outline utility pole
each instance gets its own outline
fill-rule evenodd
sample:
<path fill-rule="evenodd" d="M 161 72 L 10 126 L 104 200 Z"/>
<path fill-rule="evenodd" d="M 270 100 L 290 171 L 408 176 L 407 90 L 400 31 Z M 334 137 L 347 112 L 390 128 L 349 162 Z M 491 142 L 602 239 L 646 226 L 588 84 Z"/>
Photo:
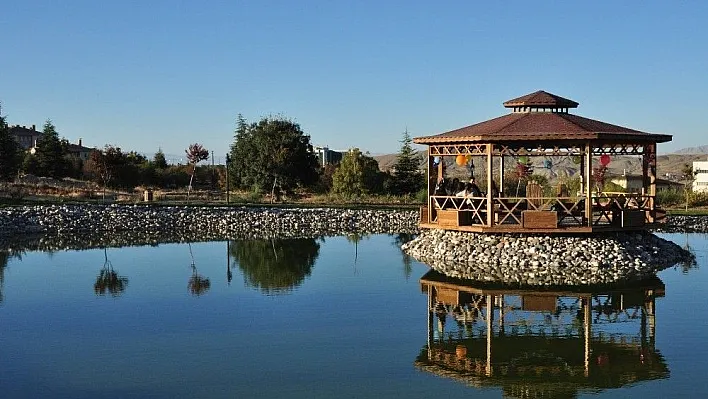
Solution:
<path fill-rule="evenodd" d="M 229 166 L 231 159 L 230 160 L 230 156 L 227 152 L 225 159 L 226 180 L 226 203 L 229 204 L 229 188 L 230 190 L 229 181 Z"/>

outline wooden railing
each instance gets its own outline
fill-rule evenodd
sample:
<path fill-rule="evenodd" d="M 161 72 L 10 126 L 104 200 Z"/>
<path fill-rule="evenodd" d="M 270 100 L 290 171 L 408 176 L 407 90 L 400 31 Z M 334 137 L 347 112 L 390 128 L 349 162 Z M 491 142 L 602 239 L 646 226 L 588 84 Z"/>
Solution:
<path fill-rule="evenodd" d="M 616 225 L 621 222 L 624 226 L 624 221 L 628 213 L 632 213 L 636 220 L 640 212 L 644 223 L 653 223 L 653 196 L 630 193 L 598 193 L 591 196 L 591 215 L 586 215 L 585 197 L 496 197 L 492 198 L 492 211 L 493 217 L 490 225 L 523 225 L 522 212 L 527 211 L 551 211 L 556 212 L 558 220 L 558 227 L 581 226 L 588 226 L 588 218 L 592 222 L 591 226 Z M 438 211 L 449 211 L 464 212 L 466 223 L 472 226 L 487 226 L 487 197 L 431 196 L 429 206 L 429 223 L 437 223 Z"/>

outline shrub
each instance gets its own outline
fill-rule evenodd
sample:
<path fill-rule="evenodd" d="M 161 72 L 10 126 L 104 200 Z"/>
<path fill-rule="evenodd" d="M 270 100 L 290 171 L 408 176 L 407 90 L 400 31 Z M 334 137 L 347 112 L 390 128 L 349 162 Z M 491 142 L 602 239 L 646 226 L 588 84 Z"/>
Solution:
<path fill-rule="evenodd" d="M 666 190 L 658 191 L 656 197 L 657 205 L 664 206 L 671 206 L 680 205 L 685 203 L 685 194 L 683 190 L 669 189 Z"/>
<path fill-rule="evenodd" d="M 691 192 L 689 196 L 689 206 L 691 207 L 704 206 L 708 206 L 708 193 L 704 192 Z"/>

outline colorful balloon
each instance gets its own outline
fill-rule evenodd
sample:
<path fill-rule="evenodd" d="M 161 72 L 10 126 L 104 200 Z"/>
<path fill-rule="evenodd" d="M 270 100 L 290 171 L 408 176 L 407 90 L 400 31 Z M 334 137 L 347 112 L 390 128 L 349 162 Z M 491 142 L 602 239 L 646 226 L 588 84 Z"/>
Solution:
<path fill-rule="evenodd" d="M 530 159 L 526 156 L 520 156 L 518 162 L 522 164 L 527 164 L 529 160 Z"/>
<path fill-rule="evenodd" d="M 576 165 L 581 163 L 581 157 L 579 156 L 573 156 L 572 159 L 573 163 L 576 164 Z"/>
<path fill-rule="evenodd" d="M 600 161 L 601 165 L 606 166 L 610 163 L 611 159 L 609 155 L 605 154 L 600 157 Z"/>
<path fill-rule="evenodd" d="M 463 155 L 458 155 L 456 158 L 456 164 L 460 166 L 464 166 L 466 162 L 465 156 Z"/>
<path fill-rule="evenodd" d="M 434 156 L 433 162 L 436 166 L 437 165 L 441 162 L 441 158 L 438 156 L 436 156 L 435 158 Z"/>
<path fill-rule="evenodd" d="M 468 162 L 468 163 L 472 160 L 472 156 L 470 155 L 466 155 L 465 158 L 466 162 Z"/>

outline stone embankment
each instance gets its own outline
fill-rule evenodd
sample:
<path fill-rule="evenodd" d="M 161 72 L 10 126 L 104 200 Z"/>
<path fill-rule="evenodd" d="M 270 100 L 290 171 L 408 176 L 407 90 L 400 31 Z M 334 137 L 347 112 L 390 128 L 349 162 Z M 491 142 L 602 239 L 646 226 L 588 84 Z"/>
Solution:
<path fill-rule="evenodd" d="M 417 238 L 403 246 L 404 251 L 438 271 L 454 277 L 527 285 L 567 285 L 604 284 L 646 277 L 674 264 L 695 262 L 695 257 L 678 246 L 649 233 L 618 233 L 589 236 L 493 235 L 426 230 L 418 232 L 418 213 L 414 211 L 319 208 L 285 209 L 279 208 L 225 207 L 168 207 L 133 205 L 54 205 L 9 207 L 0 209 L 0 250 L 49 250 L 109 247 L 177 242 L 237 239 L 291 238 L 384 233 L 419 233 Z M 662 232 L 708 232 L 708 216 L 669 216 L 667 224 L 656 230 Z"/>
<path fill-rule="evenodd" d="M 633 233 L 617 233 L 587 236 L 516 235 L 512 234 L 499 235 L 466 233 L 438 230 L 421 231 L 417 238 L 403 245 L 403 250 L 413 257 L 428 264 L 434 269 L 449 276 L 474 280 L 536 286 L 541 285 L 584 285 L 607 284 L 649 277 L 661 270 L 681 262 L 695 262 L 695 257 L 677 245 L 647 232 Z"/>
<path fill-rule="evenodd" d="M 677 232 L 682 233 L 689 233 L 693 232 L 702 233 L 708 233 L 708 216 L 688 216 L 670 215 L 667 219 L 667 223 L 659 226 L 656 230 L 662 232 L 669 232 L 673 233 Z"/>
<path fill-rule="evenodd" d="M 322 208 L 302 209 L 235 207 L 168 207 L 113 205 L 57 205 L 53 206 L 23 206 L 0 209 L 0 242 L 18 242 L 30 236 L 59 237 L 66 241 L 73 241 L 72 237 L 84 237 L 89 240 L 106 241 L 113 235 L 128 241 L 132 236 L 137 241 L 196 241 L 225 239 L 276 238 L 330 236 L 357 233 L 363 234 L 408 232 L 417 233 L 417 212 L 394 210 L 365 210 Z"/>

